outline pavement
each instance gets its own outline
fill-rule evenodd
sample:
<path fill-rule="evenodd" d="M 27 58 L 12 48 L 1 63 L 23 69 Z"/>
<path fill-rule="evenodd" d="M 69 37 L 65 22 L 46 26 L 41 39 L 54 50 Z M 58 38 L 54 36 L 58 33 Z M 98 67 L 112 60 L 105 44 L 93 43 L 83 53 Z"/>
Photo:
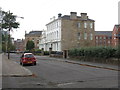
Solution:
<path fill-rule="evenodd" d="M 120 69 L 118 65 L 107 64 L 101 63 L 90 62 L 84 61 L 76 61 L 70 60 L 66 60 L 64 61 L 70 63 L 74 64 L 78 64 L 83 66 L 87 66 L 97 68 L 99 68 L 111 70 L 120 71 Z"/>
<path fill-rule="evenodd" d="M 17 77 L 28 76 L 32 76 L 33 74 L 31 71 L 22 66 L 10 59 L 7 59 L 7 56 L 3 54 L 2 55 L 2 59 L 0 59 L 0 64 L 2 64 L 2 73 L 0 73 L 0 77 L 1 75 L 4 76 L 8 76 L 13 77 L 11 76 Z"/>
<path fill-rule="evenodd" d="M 2 58 L 2 54 L 0 54 L 0 75 L 2 75 L 2 60 L 1 62 Z M 2 77 L 0 77 L 0 90 L 2 89 Z"/>
<path fill-rule="evenodd" d="M 100 68 L 109 70 L 120 71 L 120 67 L 117 65 L 111 64 L 107 64 L 94 62 L 82 61 L 76 60 L 72 60 L 68 58 L 69 59 L 65 59 L 53 58 L 54 59 L 55 59 L 59 61 L 70 63 L 79 65 L 84 66 L 92 67 L 96 68 Z"/>

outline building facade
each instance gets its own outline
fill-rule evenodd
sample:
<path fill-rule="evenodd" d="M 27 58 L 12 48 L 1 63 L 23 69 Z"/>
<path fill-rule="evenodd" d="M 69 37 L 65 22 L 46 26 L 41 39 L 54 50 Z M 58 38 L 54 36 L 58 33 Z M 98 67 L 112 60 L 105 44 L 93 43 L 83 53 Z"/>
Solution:
<path fill-rule="evenodd" d="M 25 43 L 23 39 L 21 40 L 22 39 L 18 39 L 14 41 L 14 44 L 16 48 L 16 51 L 21 52 L 23 52 L 25 50 L 24 43 Z"/>
<path fill-rule="evenodd" d="M 115 47 L 119 45 L 120 45 L 120 24 L 116 25 L 115 25 L 113 29 L 112 36 L 112 46 Z"/>
<path fill-rule="evenodd" d="M 39 39 L 41 38 L 42 32 L 43 31 L 32 31 L 27 34 L 25 34 L 25 46 L 26 48 L 27 41 L 31 41 L 32 40 L 33 41 L 35 45 L 35 49 L 39 49 Z"/>
<path fill-rule="evenodd" d="M 39 49 L 41 49 L 45 51 L 47 51 L 47 47 L 46 38 L 46 30 L 43 30 L 42 33 L 41 38 L 39 40 Z"/>
<path fill-rule="evenodd" d="M 44 49 L 48 51 L 51 47 L 53 51 L 59 51 L 68 50 L 72 48 L 76 48 L 88 46 L 94 46 L 95 44 L 94 23 L 95 21 L 91 19 L 88 18 L 87 13 L 81 13 L 81 16 L 77 16 L 77 13 L 75 12 L 70 12 L 70 15 L 66 15 L 62 16 L 62 14 L 58 14 L 58 17 L 59 18 L 55 19 L 46 25 L 47 29 L 44 34 L 45 38 L 42 38 L 46 40 L 42 40 L 44 45 L 45 45 L 44 48 Z M 43 45 L 42 47 L 40 43 L 40 49 L 43 48 Z"/>
<path fill-rule="evenodd" d="M 108 46 L 112 46 L 112 31 L 95 31 L 95 46 L 106 46 L 104 47 Z"/>

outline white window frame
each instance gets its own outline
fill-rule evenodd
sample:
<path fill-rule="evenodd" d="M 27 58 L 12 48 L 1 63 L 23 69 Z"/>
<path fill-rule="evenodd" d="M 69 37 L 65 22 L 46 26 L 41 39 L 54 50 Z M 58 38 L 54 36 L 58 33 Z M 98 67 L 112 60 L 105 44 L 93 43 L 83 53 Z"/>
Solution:
<path fill-rule="evenodd" d="M 93 40 L 93 35 L 94 34 L 90 33 L 90 40 Z"/>
<path fill-rule="evenodd" d="M 87 22 L 84 22 L 84 28 L 87 28 Z"/>
<path fill-rule="evenodd" d="M 77 34 L 78 40 L 82 39 L 80 37 L 81 35 L 79 31 Z"/>
<path fill-rule="evenodd" d="M 80 22 L 77 23 L 78 28 L 82 27 L 81 26 Z"/>
<path fill-rule="evenodd" d="M 84 36 L 85 41 L 87 38 L 87 33 L 85 31 Z"/>
<path fill-rule="evenodd" d="M 90 27 L 92 30 L 93 26 L 93 23 L 90 23 Z"/>

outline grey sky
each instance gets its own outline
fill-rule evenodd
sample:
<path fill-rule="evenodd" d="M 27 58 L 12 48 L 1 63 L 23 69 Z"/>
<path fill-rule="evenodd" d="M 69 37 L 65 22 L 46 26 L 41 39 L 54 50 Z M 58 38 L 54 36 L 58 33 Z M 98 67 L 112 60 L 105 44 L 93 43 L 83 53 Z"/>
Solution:
<path fill-rule="evenodd" d="M 94 19 L 95 21 L 95 30 L 98 31 L 112 31 L 115 24 L 118 24 L 118 1 L 120 0 L 0 0 L 0 7 L 2 7 L 2 9 L 6 11 L 10 10 L 12 12 L 16 15 L 24 17 L 24 19 L 17 18 L 19 19 L 17 20 L 21 23 L 20 28 L 11 33 L 12 35 L 15 39 L 20 38 L 24 38 L 25 30 L 28 32 L 32 30 L 41 30 L 46 29 L 46 27 L 45 25 L 50 22 L 50 17 L 51 19 L 54 15 L 57 18 L 58 13 L 62 13 L 62 15 L 69 15 L 71 11 L 72 12 L 77 12 L 77 15 L 81 15 L 79 14 L 82 13 L 86 12 L 90 19 Z"/>

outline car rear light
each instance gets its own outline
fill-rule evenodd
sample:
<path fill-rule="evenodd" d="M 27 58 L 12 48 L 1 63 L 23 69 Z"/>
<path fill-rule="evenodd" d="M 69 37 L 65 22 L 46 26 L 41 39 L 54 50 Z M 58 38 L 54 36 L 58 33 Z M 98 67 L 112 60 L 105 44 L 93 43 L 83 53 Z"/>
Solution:
<path fill-rule="evenodd" d="M 33 58 L 33 61 L 36 61 L 36 58 Z"/>

